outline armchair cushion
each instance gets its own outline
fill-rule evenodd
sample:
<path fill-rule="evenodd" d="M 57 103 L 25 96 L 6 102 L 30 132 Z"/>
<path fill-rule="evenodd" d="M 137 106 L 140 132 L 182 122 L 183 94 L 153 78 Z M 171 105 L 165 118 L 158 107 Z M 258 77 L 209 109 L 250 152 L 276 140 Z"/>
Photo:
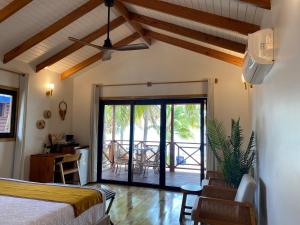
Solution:
<path fill-rule="evenodd" d="M 241 181 L 239 186 L 234 200 L 238 202 L 245 202 L 252 203 L 256 187 L 256 183 L 253 178 L 249 175 L 248 174 L 244 174 Z"/>

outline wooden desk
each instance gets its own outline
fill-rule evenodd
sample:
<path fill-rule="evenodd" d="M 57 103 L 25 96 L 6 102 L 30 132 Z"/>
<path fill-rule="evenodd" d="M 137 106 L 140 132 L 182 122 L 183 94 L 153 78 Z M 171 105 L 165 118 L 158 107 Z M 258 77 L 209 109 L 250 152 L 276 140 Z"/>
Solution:
<path fill-rule="evenodd" d="M 65 156 L 67 154 L 59 153 L 50 153 L 48 154 L 41 154 L 31 155 L 30 162 L 30 173 L 29 177 L 30 181 L 35 182 L 47 183 L 51 183 L 55 182 L 55 164 Z"/>

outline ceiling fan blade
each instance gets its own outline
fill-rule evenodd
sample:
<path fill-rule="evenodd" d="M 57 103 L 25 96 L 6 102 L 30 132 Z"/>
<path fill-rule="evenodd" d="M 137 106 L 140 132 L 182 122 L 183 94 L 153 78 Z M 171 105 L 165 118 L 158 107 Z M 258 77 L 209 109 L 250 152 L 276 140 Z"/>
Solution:
<path fill-rule="evenodd" d="M 112 51 L 108 50 L 103 50 L 102 53 L 102 61 L 107 61 L 111 60 L 112 56 Z"/>
<path fill-rule="evenodd" d="M 150 48 L 146 45 L 147 44 L 141 43 L 137 44 L 127 45 L 116 47 L 111 48 L 114 50 L 123 51 L 138 50 L 146 49 Z"/>
<path fill-rule="evenodd" d="M 96 48 L 100 50 L 103 50 L 103 47 L 101 46 L 95 45 L 81 40 L 71 37 L 68 38 L 68 39 L 75 42 L 85 45 Z"/>

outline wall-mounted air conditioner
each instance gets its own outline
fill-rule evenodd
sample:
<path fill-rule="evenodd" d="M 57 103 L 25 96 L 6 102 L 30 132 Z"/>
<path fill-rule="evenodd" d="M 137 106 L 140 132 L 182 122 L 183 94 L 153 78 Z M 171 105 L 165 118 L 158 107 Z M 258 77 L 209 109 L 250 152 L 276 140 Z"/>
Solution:
<path fill-rule="evenodd" d="M 253 84 L 261 84 L 272 67 L 274 60 L 274 46 L 273 29 L 264 29 L 248 35 L 248 47 L 244 62 L 243 69 L 243 74 L 244 78 L 248 83 Z"/>

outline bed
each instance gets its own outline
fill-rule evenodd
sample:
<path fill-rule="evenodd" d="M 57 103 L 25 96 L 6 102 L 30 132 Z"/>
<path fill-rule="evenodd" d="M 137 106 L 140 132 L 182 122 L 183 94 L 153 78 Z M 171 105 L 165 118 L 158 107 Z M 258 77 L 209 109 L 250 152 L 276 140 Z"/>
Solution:
<path fill-rule="evenodd" d="M 109 225 L 109 216 L 105 214 L 105 195 L 106 194 L 102 193 L 103 202 L 95 205 L 91 207 L 76 217 L 72 206 L 68 204 L 55 202 L 45 201 L 26 198 L 13 197 L 4 195 L 0 195 L 0 225 Z M 17 180 L 5 179 L 0 179 L 1 180 L 15 181 Z M 35 184 L 31 182 L 24 182 L 33 184 Z"/>

